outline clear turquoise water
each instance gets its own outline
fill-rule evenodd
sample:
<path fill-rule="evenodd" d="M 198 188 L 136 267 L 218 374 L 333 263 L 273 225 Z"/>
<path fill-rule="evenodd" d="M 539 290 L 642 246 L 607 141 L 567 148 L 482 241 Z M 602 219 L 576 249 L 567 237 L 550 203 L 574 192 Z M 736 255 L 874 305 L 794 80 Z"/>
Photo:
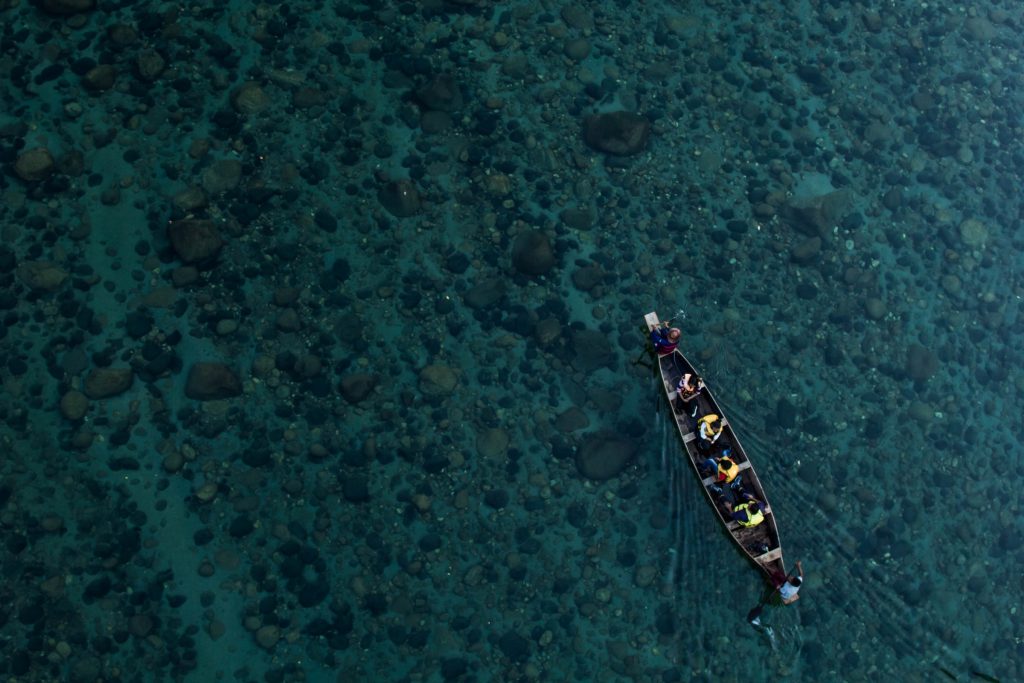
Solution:
<path fill-rule="evenodd" d="M 1019 459 L 1020 164 L 1019 9 L 999 4 L 949 8 L 912 3 L 853 8 L 833 3 L 712 3 L 688 8 L 628 3 L 426 3 L 191 5 L 101 2 L 94 10 L 60 17 L 44 12 L 63 3 L 0 2 L 0 120 L 2 271 L 0 530 L 4 539 L 0 671 L 8 680 L 369 681 L 706 681 L 1019 680 L 1021 522 L 1013 472 Z M 802 558 L 808 579 L 795 607 L 765 609 L 761 631 L 745 622 L 764 585 L 718 527 L 690 471 L 678 467 L 679 444 L 643 358 L 642 316 L 652 309 L 683 327 L 684 345 L 737 429 L 776 512 L 788 564 Z M 639 154 L 613 158 L 583 142 L 587 115 L 635 110 L 653 124 Z M 207 220 L 224 245 L 189 269 L 167 226 L 187 218 Z M 238 381 L 220 400 L 200 400 L 185 384 L 197 363 L 222 363 Z M 133 369 L 131 387 L 104 398 L 88 380 L 101 368 Z M 582 476 L 592 455 L 610 479 Z M 27 162 L 46 148 L 54 165 Z"/>

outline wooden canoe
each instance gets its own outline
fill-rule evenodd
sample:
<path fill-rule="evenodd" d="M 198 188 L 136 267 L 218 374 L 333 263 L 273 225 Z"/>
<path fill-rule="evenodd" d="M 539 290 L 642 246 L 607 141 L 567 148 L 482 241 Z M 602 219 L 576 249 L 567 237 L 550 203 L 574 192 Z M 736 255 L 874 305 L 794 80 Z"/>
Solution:
<path fill-rule="evenodd" d="M 693 400 L 699 401 L 697 418 L 691 417 L 693 402 L 685 403 L 677 396 L 676 387 L 681 377 L 687 373 L 699 375 L 693 366 L 678 349 L 657 357 L 662 384 L 676 425 L 685 448 L 685 457 L 701 482 L 706 496 L 724 528 L 741 551 L 764 572 L 773 585 L 781 583 L 786 575 L 781 545 L 775 517 L 754 469 L 727 418 L 715 400 L 704 377 L 704 388 Z M 739 467 L 743 490 L 752 494 L 766 505 L 764 521 L 753 527 L 745 527 L 732 520 L 729 512 L 721 503 L 721 498 L 711 489 L 715 481 L 715 476 L 702 477 L 701 465 L 710 455 L 717 456 L 726 448 L 731 449 L 730 457 Z M 723 419 L 724 431 L 708 452 L 701 452 L 698 447 L 697 419 L 712 412 Z M 649 332 L 662 324 L 654 311 L 644 317 Z"/>

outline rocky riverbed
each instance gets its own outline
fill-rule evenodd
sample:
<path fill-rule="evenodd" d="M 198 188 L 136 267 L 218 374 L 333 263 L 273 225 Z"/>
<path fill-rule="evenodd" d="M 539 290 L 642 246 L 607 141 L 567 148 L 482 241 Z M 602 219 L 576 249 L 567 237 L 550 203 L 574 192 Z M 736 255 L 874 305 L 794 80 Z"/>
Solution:
<path fill-rule="evenodd" d="M 687 7 L 656 3 L 454 0 L 366 3 L 177 3 L 104 0 L 0 0 L 0 278 L 0 441 L 0 532 L 4 538 L 0 674 L 13 681 L 435 681 L 932 680 L 975 673 L 1020 679 L 1021 532 L 1012 473 L 1020 459 L 1020 318 L 1020 9 L 1000 2 L 949 8 L 931 3 L 709 2 Z M 803 558 L 809 577 L 797 607 L 767 611 L 775 646 L 742 620 L 763 584 L 721 533 L 687 472 L 671 465 L 680 447 L 643 360 L 642 315 L 653 309 L 683 328 L 684 347 L 730 414 L 769 492 L 789 561 Z"/>

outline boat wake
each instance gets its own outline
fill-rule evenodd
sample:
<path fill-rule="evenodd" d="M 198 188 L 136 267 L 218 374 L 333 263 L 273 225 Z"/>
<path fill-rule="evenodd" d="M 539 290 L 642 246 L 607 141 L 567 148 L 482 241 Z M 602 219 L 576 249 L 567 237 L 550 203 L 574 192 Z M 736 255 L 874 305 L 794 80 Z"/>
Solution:
<path fill-rule="evenodd" d="M 663 581 L 666 588 L 673 586 L 676 578 L 676 574 L 680 561 L 682 537 L 680 510 L 679 484 L 677 477 L 679 468 L 671 453 L 673 444 L 671 439 L 672 435 L 668 428 L 668 423 L 664 416 L 664 412 L 660 410 L 656 413 L 657 431 L 661 436 L 661 459 L 663 480 L 667 482 L 668 489 L 666 498 L 668 502 L 668 516 L 671 542 L 667 551 L 667 567 L 663 574 Z"/>

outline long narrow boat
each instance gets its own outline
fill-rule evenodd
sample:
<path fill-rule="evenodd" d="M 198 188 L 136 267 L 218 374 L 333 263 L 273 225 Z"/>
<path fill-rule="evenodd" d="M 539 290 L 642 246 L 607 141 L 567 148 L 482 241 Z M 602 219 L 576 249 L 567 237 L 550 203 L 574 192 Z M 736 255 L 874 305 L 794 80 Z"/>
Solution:
<path fill-rule="evenodd" d="M 693 402 L 685 403 L 677 395 L 676 388 L 681 377 L 688 373 L 698 375 L 694 367 L 677 348 L 670 352 L 658 355 L 658 363 L 663 387 L 686 452 L 686 458 L 701 481 L 706 496 L 724 528 L 742 552 L 761 569 L 774 584 L 780 582 L 786 574 L 776 520 L 752 464 L 727 419 L 706 384 L 694 400 L 699 401 L 698 417 L 691 417 Z M 739 466 L 743 490 L 750 493 L 765 504 L 764 521 L 753 527 L 746 527 L 731 519 L 731 514 L 722 503 L 722 497 L 713 490 L 715 476 L 702 476 L 701 464 L 711 455 L 718 455 L 726 448 L 731 450 L 729 457 Z M 698 447 L 697 418 L 714 413 L 722 419 L 724 431 L 709 452 L 701 452 Z M 661 325 L 656 313 L 651 311 L 644 318 L 649 332 Z"/>

